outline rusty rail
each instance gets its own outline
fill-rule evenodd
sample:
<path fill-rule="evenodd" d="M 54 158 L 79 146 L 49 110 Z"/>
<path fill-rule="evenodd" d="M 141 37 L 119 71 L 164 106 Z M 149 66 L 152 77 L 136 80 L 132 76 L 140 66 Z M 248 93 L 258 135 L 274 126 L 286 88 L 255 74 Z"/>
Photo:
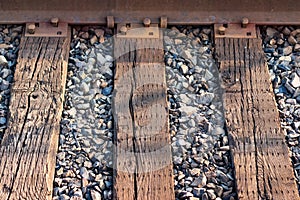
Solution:
<path fill-rule="evenodd" d="M 249 18 L 251 23 L 262 24 L 300 24 L 299 13 L 300 1 L 291 0 L 287 0 L 283 3 L 279 0 L 271 0 L 267 1 L 263 0 L 252 1 L 246 0 L 231 0 L 227 1 L 207 0 L 191 0 L 187 1 L 175 0 L 162 1 L 158 0 L 145 1 L 135 0 L 104 0 L 100 1 L 90 0 L 83 1 L 79 0 L 67 0 L 63 1 L 59 0 L 46 1 L 32 0 L 0 0 L 0 23 L 14 23 L 37 22 L 45 22 L 54 17 L 59 17 L 61 21 L 73 24 L 93 23 L 102 24 L 106 24 L 106 16 L 115 16 L 115 23 L 127 22 L 136 23 L 141 22 L 144 17 L 152 18 L 152 22 L 157 23 L 161 15 L 167 15 L 169 24 L 202 24 L 225 23 L 240 23 L 243 17 Z"/>

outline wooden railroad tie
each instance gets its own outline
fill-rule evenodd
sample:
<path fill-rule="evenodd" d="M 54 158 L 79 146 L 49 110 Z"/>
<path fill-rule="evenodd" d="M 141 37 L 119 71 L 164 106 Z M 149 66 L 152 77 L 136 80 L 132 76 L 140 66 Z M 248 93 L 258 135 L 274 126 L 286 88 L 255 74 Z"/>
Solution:
<path fill-rule="evenodd" d="M 279 115 L 275 104 L 274 95 L 271 86 L 270 76 L 265 62 L 261 39 L 241 39 L 224 38 L 215 40 L 216 48 L 216 53 L 220 66 L 220 73 L 222 77 L 222 84 L 225 89 L 224 100 L 226 124 L 231 142 L 230 146 L 232 150 L 238 194 L 239 199 L 252 200 L 266 199 L 283 200 L 294 200 L 299 199 L 297 187 L 293 172 L 292 164 L 289 158 L 288 148 L 285 142 L 283 131 L 280 127 Z"/>
<path fill-rule="evenodd" d="M 0 200 L 7 200 L 26 199 L 47 200 L 52 199 L 52 194 L 58 138 L 60 129 L 60 124 L 64 94 L 64 88 L 66 80 L 68 59 L 70 42 L 70 34 L 66 38 L 30 37 L 22 37 L 20 46 L 19 55 L 14 77 L 9 108 L 8 125 L 0 145 Z"/>
<path fill-rule="evenodd" d="M 113 106 L 115 125 L 115 142 L 116 146 L 114 156 L 115 169 L 114 176 L 114 199 L 127 200 L 171 200 L 175 198 L 174 187 L 172 158 L 168 125 L 167 92 L 165 73 L 163 43 L 161 39 L 145 39 L 115 38 L 116 71 L 114 83 L 115 84 L 113 102 Z"/>

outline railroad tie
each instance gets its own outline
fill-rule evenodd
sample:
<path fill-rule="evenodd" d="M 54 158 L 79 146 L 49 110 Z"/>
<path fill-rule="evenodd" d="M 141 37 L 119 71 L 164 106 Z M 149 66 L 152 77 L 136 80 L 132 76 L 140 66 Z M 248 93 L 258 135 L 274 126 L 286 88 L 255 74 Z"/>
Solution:
<path fill-rule="evenodd" d="M 48 200 L 52 199 L 53 180 L 54 176 L 56 154 L 58 143 L 59 130 L 61 117 L 67 71 L 67 65 L 70 43 L 70 36 L 65 38 L 33 37 L 22 37 L 21 40 L 18 61 L 16 68 L 12 87 L 7 128 L 2 139 L 0 149 L 0 200 L 6 200 L 25 199 Z"/>
<path fill-rule="evenodd" d="M 225 88 L 224 99 L 224 104 L 227 130 L 231 141 L 231 145 L 235 170 L 235 176 L 237 183 L 237 190 L 239 199 L 267 199 L 282 200 L 286 199 L 293 200 L 299 199 L 295 178 L 294 179 L 292 164 L 289 158 L 288 148 L 285 143 L 284 135 L 280 125 L 279 115 L 275 103 L 268 68 L 265 62 L 261 39 L 224 38 L 215 40 L 216 48 L 216 53 L 220 66 L 220 73 L 222 77 L 222 84 Z"/>
<path fill-rule="evenodd" d="M 167 89 L 165 77 L 165 73 L 163 43 L 161 39 L 135 39 L 115 38 L 115 45 L 116 71 L 115 75 L 113 101 L 115 128 L 115 134 L 114 171 L 114 199 L 131 200 L 159 200 L 163 199 L 170 200 L 175 198 L 171 149 L 170 142 L 170 137 L 168 129 Z"/>

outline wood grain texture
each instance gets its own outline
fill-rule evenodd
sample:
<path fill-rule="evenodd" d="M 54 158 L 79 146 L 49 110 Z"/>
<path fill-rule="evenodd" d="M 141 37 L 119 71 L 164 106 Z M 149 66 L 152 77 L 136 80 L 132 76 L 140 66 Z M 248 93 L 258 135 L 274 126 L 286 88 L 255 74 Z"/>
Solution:
<path fill-rule="evenodd" d="M 0 146 L 0 200 L 11 200 L 22 199 L 31 200 L 52 199 L 52 191 L 55 166 L 55 161 L 58 142 L 59 131 L 62 109 L 67 71 L 67 64 L 70 42 L 69 38 L 32 38 L 22 37 L 20 46 L 19 55 L 14 77 L 14 82 L 11 89 L 11 95 L 7 128 Z"/>
<path fill-rule="evenodd" d="M 260 39 L 234 39 L 226 38 L 224 39 L 216 39 L 216 55 L 220 65 L 220 73 L 222 77 L 222 84 L 225 89 L 224 100 L 226 123 L 229 136 L 232 140 L 230 145 L 232 150 L 238 194 L 239 199 L 288 199 L 293 200 L 299 199 L 291 161 L 289 158 L 288 148 L 285 142 L 283 131 L 280 127 L 279 115 L 276 107 L 267 65 L 266 65 Z"/>
<path fill-rule="evenodd" d="M 168 114 L 166 94 L 167 90 L 165 76 L 164 55 L 162 41 L 158 39 L 121 39 L 115 38 L 115 55 L 117 59 L 116 64 L 114 98 L 114 115 L 116 135 L 115 142 L 116 146 L 115 155 L 114 194 L 114 199 L 150 200 L 171 199 L 175 199 L 171 148 L 170 145 L 170 137 L 168 129 Z"/>

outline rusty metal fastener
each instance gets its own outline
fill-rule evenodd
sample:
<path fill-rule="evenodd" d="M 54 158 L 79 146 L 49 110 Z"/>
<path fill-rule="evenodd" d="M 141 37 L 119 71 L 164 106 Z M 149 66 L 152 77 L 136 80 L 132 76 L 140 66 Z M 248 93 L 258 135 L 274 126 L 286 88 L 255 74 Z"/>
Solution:
<path fill-rule="evenodd" d="M 242 28 L 246 28 L 249 23 L 249 19 L 245 17 L 242 19 Z"/>
<path fill-rule="evenodd" d="M 220 26 L 218 29 L 220 35 L 225 35 L 225 30 L 227 29 L 223 26 Z"/>
<path fill-rule="evenodd" d="M 149 18 L 145 18 L 143 21 L 143 23 L 145 27 L 149 27 L 151 23 L 151 20 Z"/>
<path fill-rule="evenodd" d="M 35 24 L 29 24 L 27 28 L 27 32 L 30 34 L 34 34 L 35 32 L 36 27 Z"/>
<path fill-rule="evenodd" d="M 114 16 L 107 16 L 107 27 L 110 28 L 114 28 L 115 21 L 114 20 Z"/>
<path fill-rule="evenodd" d="M 162 16 L 160 19 L 160 27 L 163 28 L 167 28 L 167 17 L 166 16 Z"/>
<path fill-rule="evenodd" d="M 55 17 L 53 19 L 52 17 L 50 23 L 53 25 L 51 26 L 58 27 L 59 19 L 60 18 Z"/>
<path fill-rule="evenodd" d="M 125 26 L 123 26 L 120 28 L 120 32 L 122 35 L 126 35 L 126 34 L 128 30 L 129 29 Z"/>

